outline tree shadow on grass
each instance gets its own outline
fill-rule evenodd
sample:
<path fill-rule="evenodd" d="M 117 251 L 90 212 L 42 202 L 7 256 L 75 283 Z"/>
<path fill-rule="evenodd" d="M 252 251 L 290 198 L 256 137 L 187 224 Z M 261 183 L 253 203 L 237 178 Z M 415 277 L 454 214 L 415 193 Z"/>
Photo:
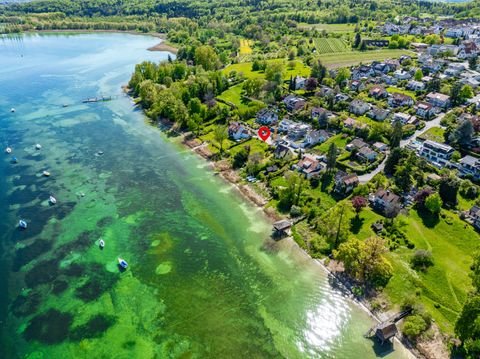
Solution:
<path fill-rule="evenodd" d="M 423 224 L 428 228 L 433 228 L 438 224 L 440 220 L 438 215 L 437 214 L 433 214 L 427 210 L 421 210 L 416 211 L 421 219 Z"/>
<path fill-rule="evenodd" d="M 365 219 L 358 216 L 356 216 L 352 218 L 350 222 L 350 228 L 352 233 L 354 234 L 358 234 L 362 227 L 364 223 Z"/>
<path fill-rule="evenodd" d="M 321 191 L 326 192 L 328 189 L 333 180 L 333 175 L 330 173 L 326 173 L 322 176 L 321 183 Z"/>

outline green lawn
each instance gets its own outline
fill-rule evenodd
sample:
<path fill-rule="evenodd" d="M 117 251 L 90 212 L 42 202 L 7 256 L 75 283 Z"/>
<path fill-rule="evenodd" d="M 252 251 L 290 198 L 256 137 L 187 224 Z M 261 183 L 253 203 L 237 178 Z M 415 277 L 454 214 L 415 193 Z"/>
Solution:
<path fill-rule="evenodd" d="M 389 49 L 385 49 L 383 50 L 374 50 L 362 52 L 357 51 L 353 52 L 338 53 L 332 54 L 322 54 L 319 56 L 325 66 L 329 68 L 337 68 L 351 66 L 356 65 L 360 63 L 366 63 L 371 62 L 376 60 L 381 61 L 390 58 L 397 58 L 404 54 L 412 56 L 413 52 L 407 50 Z"/>
<path fill-rule="evenodd" d="M 318 145 L 313 148 L 313 152 L 319 154 L 326 154 L 331 143 L 335 143 L 338 149 L 343 150 L 347 144 L 347 140 L 346 136 L 345 139 L 342 134 L 338 134 L 338 135 L 333 136 L 323 143 Z"/>
<path fill-rule="evenodd" d="M 444 143 L 445 141 L 444 136 L 445 130 L 439 127 L 433 127 L 428 130 L 422 133 L 418 138 L 426 140 L 430 140 L 435 141 L 440 143 Z"/>
<path fill-rule="evenodd" d="M 412 91 L 395 87 L 387 87 L 386 90 L 390 93 L 399 93 L 407 95 L 411 97 L 415 100 L 416 100 L 416 93 Z"/>
<path fill-rule="evenodd" d="M 250 152 L 251 154 L 259 152 L 264 154 L 267 149 L 268 149 L 269 145 L 262 141 L 257 138 L 252 138 L 247 141 L 246 141 L 239 145 L 232 147 L 229 151 L 231 155 L 232 156 L 233 156 L 243 148 L 246 146 L 250 146 Z"/>
<path fill-rule="evenodd" d="M 241 97 L 242 92 L 243 84 L 239 84 L 234 86 L 233 86 L 228 89 L 218 96 L 219 99 L 232 103 L 237 106 L 238 109 L 243 110 L 253 107 L 261 108 L 265 106 L 262 101 L 250 101 Z"/>
<path fill-rule="evenodd" d="M 233 64 L 226 67 L 223 71 L 224 74 L 227 75 L 234 70 L 239 73 L 242 72 L 246 79 L 257 78 L 264 78 L 265 76 L 264 72 L 260 71 L 252 71 L 252 62 L 245 62 L 243 63 Z M 300 75 L 306 77 L 310 75 L 311 69 L 300 61 L 296 61 L 296 66 L 291 70 L 287 65 L 287 61 L 280 59 L 273 60 L 267 60 L 267 63 L 278 62 L 285 62 L 285 72 L 284 79 L 287 80 L 292 76 Z"/>
<path fill-rule="evenodd" d="M 437 222 L 430 218 L 422 219 L 415 210 L 411 210 L 408 216 L 401 216 L 406 224 L 405 230 L 408 240 L 416 245 L 413 250 L 402 247 L 391 253 L 390 257 L 394 270 L 394 275 L 385 289 L 385 293 L 389 296 L 394 303 L 402 303 L 405 298 L 417 294 L 419 300 L 433 316 L 440 328 L 448 333 L 452 333 L 456 319 L 471 288 L 471 282 L 468 276 L 471 259 L 470 254 L 480 247 L 480 236 L 469 226 L 465 228 L 465 223 L 454 214 L 447 211 L 448 222 L 440 217 Z M 426 272 L 417 272 L 410 268 L 410 259 L 416 249 L 426 249 L 432 252 L 434 259 L 434 266 L 429 268 Z"/>

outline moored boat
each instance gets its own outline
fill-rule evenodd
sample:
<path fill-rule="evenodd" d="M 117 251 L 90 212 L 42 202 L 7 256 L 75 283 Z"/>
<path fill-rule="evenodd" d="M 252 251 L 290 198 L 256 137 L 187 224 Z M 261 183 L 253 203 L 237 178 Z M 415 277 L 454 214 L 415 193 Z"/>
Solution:
<path fill-rule="evenodd" d="M 42 174 L 43 176 L 48 177 L 51 175 L 50 172 L 47 171 L 43 171 Z"/>
<path fill-rule="evenodd" d="M 53 205 L 57 203 L 57 201 L 55 197 L 54 196 L 50 196 L 49 199 L 49 203 Z"/>
<path fill-rule="evenodd" d="M 99 244 L 99 246 L 102 250 L 105 246 L 105 243 L 103 239 L 100 239 Z"/>
<path fill-rule="evenodd" d="M 12 148 L 10 147 L 6 147 L 5 152 L 8 154 L 12 153 Z"/>
<path fill-rule="evenodd" d="M 118 263 L 121 268 L 123 269 L 127 269 L 128 267 L 128 263 L 123 259 L 119 257 L 118 259 Z"/>
<path fill-rule="evenodd" d="M 36 144 L 35 148 L 38 150 L 39 150 L 43 147 L 39 144 Z"/>
<path fill-rule="evenodd" d="M 26 229 L 27 227 L 27 223 L 24 219 L 20 219 L 22 220 L 19 220 L 18 226 L 22 229 Z"/>
<path fill-rule="evenodd" d="M 16 111 L 15 108 L 11 108 L 10 112 L 14 113 Z"/>
<path fill-rule="evenodd" d="M 12 158 L 11 162 L 15 164 L 18 163 L 18 159 L 16 157 L 12 157 Z"/>

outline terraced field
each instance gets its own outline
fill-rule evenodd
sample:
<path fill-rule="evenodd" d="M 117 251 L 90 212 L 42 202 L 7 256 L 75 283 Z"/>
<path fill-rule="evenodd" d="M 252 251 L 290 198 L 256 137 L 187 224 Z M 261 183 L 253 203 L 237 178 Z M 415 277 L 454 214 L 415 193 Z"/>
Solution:
<path fill-rule="evenodd" d="M 335 38 L 317 38 L 313 40 L 317 51 L 317 53 L 322 54 L 332 53 L 345 52 L 350 51 L 346 44 L 343 40 Z"/>

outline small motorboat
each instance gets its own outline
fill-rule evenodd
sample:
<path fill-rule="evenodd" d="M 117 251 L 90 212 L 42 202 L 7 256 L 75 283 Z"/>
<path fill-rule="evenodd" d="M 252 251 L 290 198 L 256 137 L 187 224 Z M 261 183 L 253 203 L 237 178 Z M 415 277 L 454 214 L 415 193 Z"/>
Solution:
<path fill-rule="evenodd" d="M 98 150 L 97 154 L 96 152 L 97 156 L 101 156 L 105 153 L 104 152 L 100 150 L 99 152 Z"/>
<path fill-rule="evenodd" d="M 121 268 L 123 269 L 127 269 L 128 267 L 128 263 L 123 259 L 119 257 L 118 259 L 118 263 Z"/>
<path fill-rule="evenodd" d="M 48 177 L 51 175 L 50 172 L 47 171 L 43 171 L 42 174 L 43 176 Z"/>
<path fill-rule="evenodd" d="M 11 163 L 15 164 L 18 163 L 18 159 L 16 157 L 12 157 Z"/>
<path fill-rule="evenodd" d="M 43 147 L 39 144 L 36 144 L 35 148 L 38 150 L 39 150 Z"/>
<path fill-rule="evenodd" d="M 14 113 L 16 110 L 15 108 L 11 108 L 10 112 Z"/>
<path fill-rule="evenodd" d="M 64 108 L 70 106 L 68 104 L 64 104 L 62 105 Z"/>
<path fill-rule="evenodd" d="M 105 243 L 103 239 L 100 239 L 99 244 L 100 249 L 103 249 L 105 247 Z M 120 265 L 120 262 L 119 263 Z M 127 265 L 128 267 L 128 264 Z"/>
<path fill-rule="evenodd" d="M 19 224 L 18 224 L 21 229 L 26 229 L 27 227 L 27 223 L 24 219 L 20 219 L 22 220 L 19 220 Z"/>
<path fill-rule="evenodd" d="M 6 147 L 5 152 L 8 154 L 12 153 L 12 148 L 10 147 Z"/>
<path fill-rule="evenodd" d="M 49 199 L 49 203 L 52 205 L 56 204 L 57 202 L 56 198 L 54 196 L 50 196 Z"/>

